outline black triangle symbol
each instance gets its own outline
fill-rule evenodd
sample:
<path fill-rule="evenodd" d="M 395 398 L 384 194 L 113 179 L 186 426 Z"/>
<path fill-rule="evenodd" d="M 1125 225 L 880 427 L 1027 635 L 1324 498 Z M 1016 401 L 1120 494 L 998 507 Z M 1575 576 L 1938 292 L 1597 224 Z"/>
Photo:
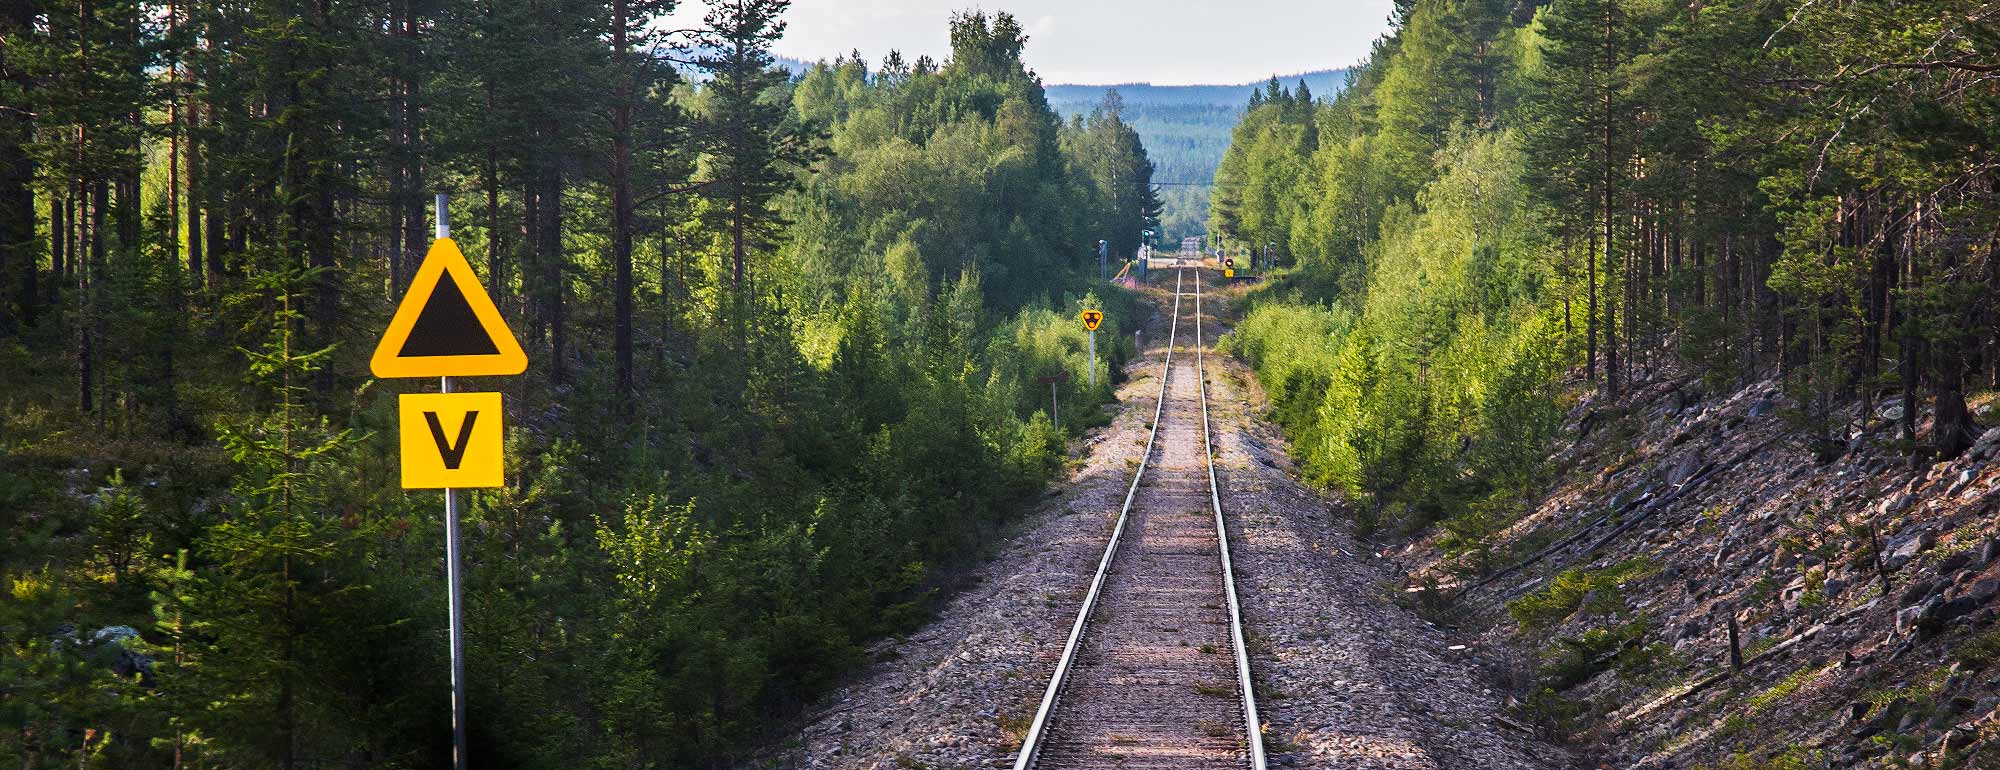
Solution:
<path fill-rule="evenodd" d="M 451 273 L 445 270 L 425 304 L 399 352 L 400 357 L 465 356 L 494 355 L 499 353 L 494 341 L 489 337 Z"/>

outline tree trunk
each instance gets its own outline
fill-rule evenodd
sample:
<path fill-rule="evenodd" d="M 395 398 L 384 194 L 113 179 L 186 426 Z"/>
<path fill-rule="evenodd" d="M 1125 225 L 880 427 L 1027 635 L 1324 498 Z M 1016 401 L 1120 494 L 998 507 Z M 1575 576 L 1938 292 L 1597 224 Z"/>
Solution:
<path fill-rule="evenodd" d="M 200 123 L 200 108 L 191 95 L 186 106 L 187 138 L 185 146 L 187 175 L 186 184 L 186 234 L 188 253 L 188 279 L 191 290 L 203 287 L 206 273 L 202 210 L 203 206 L 201 153 L 198 138 Z"/>
<path fill-rule="evenodd" d="M 562 208 L 563 177 L 555 159 L 549 159 L 543 172 L 542 189 L 539 195 L 540 221 L 537 228 L 540 244 L 539 260 L 542 271 L 543 310 L 547 325 L 551 350 L 551 382 L 562 384 L 568 381 L 565 319 L 566 283 L 562 245 L 563 212 Z"/>
<path fill-rule="evenodd" d="M 52 200 L 50 206 L 51 213 L 50 220 L 51 277 L 50 286 L 51 299 L 62 277 L 67 269 L 66 264 L 70 239 L 70 222 L 69 209 L 72 204 L 66 195 L 60 200 Z"/>
<path fill-rule="evenodd" d="M 1598 325 L 1599 313 L 1598 302 L 1597 239 L 1593 236 L 1588 236 L 1586 268 L 1587 285 L 1586 330 L 1587 341 L 1586 372 L 1587 381 L 1597 383 L 1598 341 Z"/>
<path fill-rule="evenodd" d="M 633 295 L 631 171 L 631 79 L 627 61 L 627 0 L 613 0 L 612 27 L 615 86 L 611 115 L 612 151 L 610 174 L 612 204 L 611 241 L 614 272 L 614 348 L 616 364 L 616 387 L 621 394 L 629 394 L 634 390 L 633 359 Z"/>
<path fill-rule="evenodd" d="M 32 324 L 39 303 L 37 281 L 40 248 L 36 225 L 34 190 L 35 165 L 25 146 L 33 137 L 33 119 L 26 111 L 17 109 L 0 109 L 0 333 L 11 334 Z M 37 3 L 18 1 L 6 3 L 0 14 L 0 36 L 11 37 L 33 28 Z M 33 89 L 22 66 L 7 57 L 13 49 L 0 44 L 0 69 L 15 90 L 29 94 Z"/>

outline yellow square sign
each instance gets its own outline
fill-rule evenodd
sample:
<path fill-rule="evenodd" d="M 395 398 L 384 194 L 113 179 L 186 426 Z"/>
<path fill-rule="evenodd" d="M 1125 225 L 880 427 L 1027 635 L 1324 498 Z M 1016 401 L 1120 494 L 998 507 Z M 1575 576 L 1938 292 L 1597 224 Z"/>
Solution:
<path fill-rule="evenodd" d="M 420 393 L 400 395 L 399 409 L 402 488 L 410 489 L 504 487 L 502 408 L 502 393 Z"/>

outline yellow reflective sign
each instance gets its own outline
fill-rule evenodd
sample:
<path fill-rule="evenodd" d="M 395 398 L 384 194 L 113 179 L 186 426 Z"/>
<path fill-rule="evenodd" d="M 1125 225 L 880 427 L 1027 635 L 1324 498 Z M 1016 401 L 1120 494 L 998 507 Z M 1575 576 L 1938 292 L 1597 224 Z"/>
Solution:
<path fill-rule="evenodd" d="M 371 358 L 371 370 L 378 378 L 508 375 L 521 374 L 527 367 L 527 357 L 453 240 L 445 238 L 434 241 Z"/>
<path fill-rule="evenodd" d="M 400 395 L 399 409 L 402 487 L 408 489 L 473 488 L 504 486 L 502 393 L 420 393 Z"/>
<path fill-rule="evenodd" d="M 1081 314 L 1081 320 L 1086 329 L 1090 331 L 1094 331 L 1098 329 L 1101 324 L 1105 314 L 1099 310 L 1084 310 Z"/>
<path fill-rule="evenodd" d="M 1234 269 L 1225 269 L 1225 278 L 1234 278 Z"/>

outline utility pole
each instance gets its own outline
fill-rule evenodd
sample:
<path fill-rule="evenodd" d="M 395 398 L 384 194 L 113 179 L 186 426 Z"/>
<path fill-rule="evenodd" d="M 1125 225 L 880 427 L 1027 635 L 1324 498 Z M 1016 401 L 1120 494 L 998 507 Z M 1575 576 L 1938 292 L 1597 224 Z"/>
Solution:
<path fill-rule="evenodd" d="M 1101 238 L 1098 244 L 1098 253 L 1100 264 L 1100 281 L 1108 280 L 1108 241 Z"/>
<path fill-rule="evenodd" d="M 460 547 L 458 491 L 445 487 L 446 564 L 448 593 L 448 627 L 450 678 L 452 698 L 453 757 L 455 770 L 466 770 L 466 702 L 464 676 L 462 609 L 462 583 Z M 449 239 L 447 195 L 439 192 L 436 197 L 435 240 Z M 442 376 L 441 391 L 446 394 L 453 393 L 453 377 Z"/>

